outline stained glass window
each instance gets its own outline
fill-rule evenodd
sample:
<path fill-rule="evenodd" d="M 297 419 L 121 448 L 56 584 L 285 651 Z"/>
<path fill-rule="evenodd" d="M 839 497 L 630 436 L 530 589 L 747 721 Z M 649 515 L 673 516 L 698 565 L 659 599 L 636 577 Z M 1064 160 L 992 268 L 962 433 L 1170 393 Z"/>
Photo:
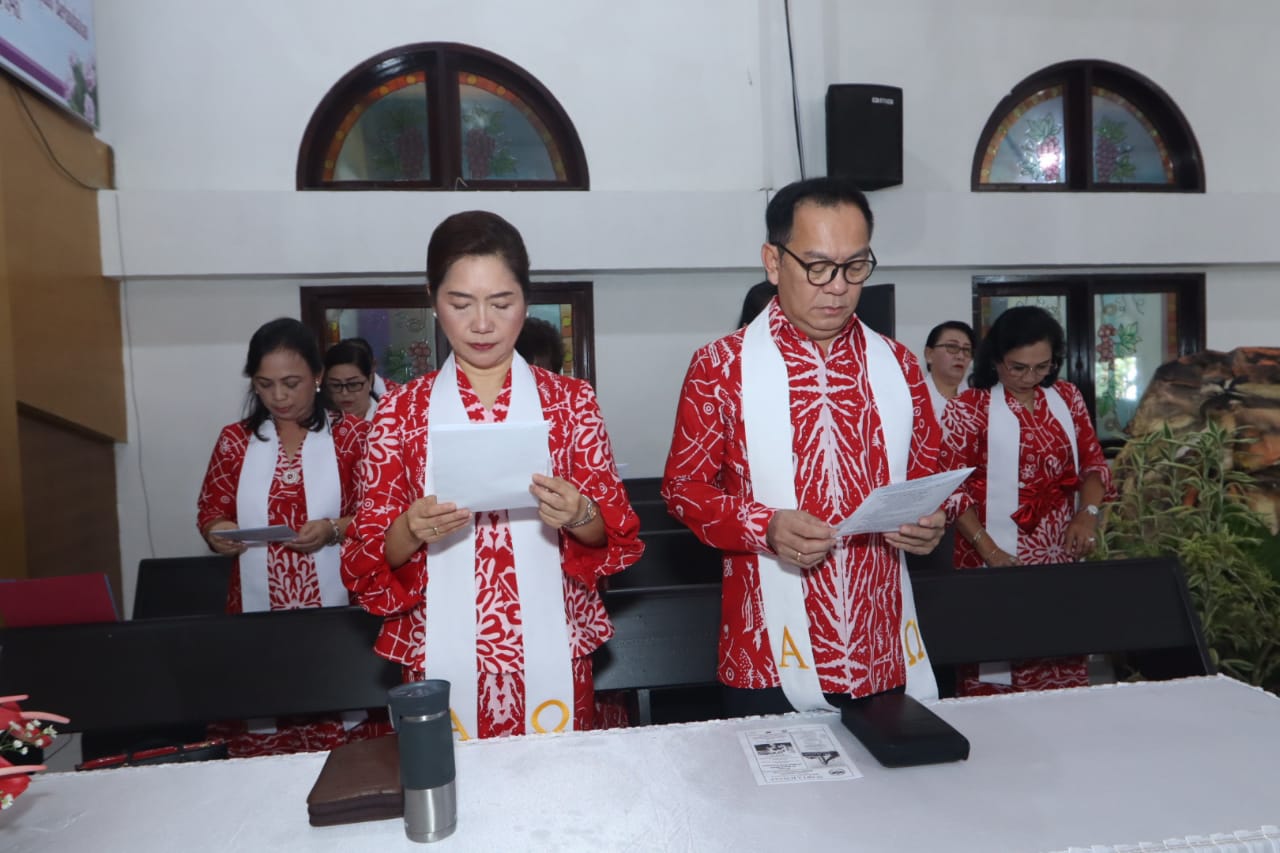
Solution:
<path fill-rule="evenodd" d="M 341 340 L 353 337 L 365 338 L 373 349 L 377 373 L 385 378 L 402 384 L 436 369 L 438 360 L 433 345 L 435 334 L 434 313 L 428 308 L 401 307 L 397 308 L 350 308 L 328 308 L 324 312 L 325 331 L 324 343 L 325 349 Z"/>
<path fill-rule="evenodd" d="M 1018 104 L 1000 124 L 987 149 L 982 169 L 984 183 L 1034 183 L 1059 184 L 1065 181 L 1065 150 L 1062 86 L 1055 86 L 1037 92 Z"/>
<path fill-rule="evenodd" d="M 1101 439 L 1124 440 L 1124 429 L 1135 413 L 1141 396 L 1157 367 L 1178 357 L 1178 302 L 1176 293 L 1174 292 L 1099 293 L 1094 296 L 1093 317 L 1094 356 L 1094 381 L 1098 432 Z"/>
<path fill-rule="evenodd" d="M 1101 183 L 1174 183 L 1174 172 L 1172 160 L 1165 144 L 1158 131 L 1141 111 L 1121 95 L 1099 87 L 1093 87 L 1092 96 L 1094 181 Z"/>
<path fill-rule="evenodd" d="M 564 166 L 554 139 L 533 110 L 506 87 L 490 79 L 473 74 L 459 74 L 461 107 L 462 155 L 462 172 L 464 179 L 507 178 L 529 180 L 563 180 Z"/>
<path fill-rule="evenodd" d="M 415 44 L 376 56 L 351 71 L 331 89 L 313 115 L 300 148 L 297 185 L 301 189 L 588 189 L 589 183 L 584 152 L 573 125 L 554 97 L 535 79 L 502 57 L 461 44 Z"/>
<path fill-rule="evenodd" d="M 1113 63 L 1092 60 L 1061 63 L 1039 71 L 1022 81 L 996 106 L 984 129 L 974 155 L 972 182 L 973 190 L 1176 191 L 1204 191 L 1204 173 L 1199 148 L 1190 127 L 1176 105 L 1158 86 L 1135 72 Z"/>
<path fill-rule="evenodd" d="M 980 321 L 977 327 L 979 337 L 984 337 L 997 317 L 1009 308 L 1020 306 L 1034 306 L 1046 310 L 1066 331 L 1069 323 L 1067 308 L 1067 296 L 1063 294 L 1051 294 L 1000 295 L 984 296 L 980 298 Z"/>
<path fill-rule="evenodd" d="M 373 88 L 348 114 L 334 135 L 331 147 L 339 149 L 336 156 L 326 157 L 325 180 L 385 181 L 425 180 L 430 178 L 429 135 L 426 86 L 421 75 L 409 74 Z"/>

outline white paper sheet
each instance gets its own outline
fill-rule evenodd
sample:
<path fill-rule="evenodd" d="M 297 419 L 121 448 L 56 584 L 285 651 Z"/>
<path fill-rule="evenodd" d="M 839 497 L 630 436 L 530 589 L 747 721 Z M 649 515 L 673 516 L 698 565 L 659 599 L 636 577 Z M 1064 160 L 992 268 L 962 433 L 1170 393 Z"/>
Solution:
<path fill-rule="evenodd" d="M 916 524 L 921 517 L 932 514 L 975 469 L 971 467 L 879 487 L 871 492 L 851 516 L 837 526 L 839 536 L 869 533 L 895 532 L 904 524 Z"/>
<path fill-rule="evenodd" d="M 266 527 L 222 530 L 212 531 L 212 535 L 233 541 L 250 544 L 293 541 L 297 536 L 296 531 L 285 525 L 276 525 Z"/>
<path fill-rule="evenodd" d="M 739 739 L 757 785 L 789 784 L 807 782 L 845 781 L 858 778 L 862 775 L 852 760 L 842 749 L 829 726 L 822 724 L 810 724 L 739 732 Z"/>
<path fill-rule="evenodd" d="M 439 425 L 431 428 L 431 461 L 436 495 L 440 501 L 450 502 L 474 512 L 537 506 L 537 501 L 529 491 L 534 473 L 549 474 L 548 425 L 546 421 L 517 423 Z"/>

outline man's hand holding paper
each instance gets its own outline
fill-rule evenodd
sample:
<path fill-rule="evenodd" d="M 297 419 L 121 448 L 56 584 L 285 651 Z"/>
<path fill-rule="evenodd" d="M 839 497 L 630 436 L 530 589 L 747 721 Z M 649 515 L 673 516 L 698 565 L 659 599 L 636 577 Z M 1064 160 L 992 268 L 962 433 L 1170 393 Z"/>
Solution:
<path fill-rule="evenodd" d="M 886 533 L 885 538 L 891 545 L 913 554 L 923 555 L 931 553 L 938 544 L 945 532 L 946 520 L 945 510 L 939 509 L 930 515 L 920 518 L 917 524 L 902 524 L 897 531 Z"/>
<path fill-rule="evenodd" d="M 766 540 L 778 558 L 801 568 L 809 568 L 822 563 L 837 541 L 834 529 L 825 522 L 802 510 L 783 509 L 775 511 L 769 522 Z"/>
<path fill-rule="evenodd" d="M 929 553 L 941 537 L 945 526 L 945 514 L 939 507 L 972 472 L 972 467 L 882 486 L 873 490 L 851 516 L 838 525 L 839 535 L 853 535 L 867 533 L 884 533 L 891 544 L 913 553 Z"/>

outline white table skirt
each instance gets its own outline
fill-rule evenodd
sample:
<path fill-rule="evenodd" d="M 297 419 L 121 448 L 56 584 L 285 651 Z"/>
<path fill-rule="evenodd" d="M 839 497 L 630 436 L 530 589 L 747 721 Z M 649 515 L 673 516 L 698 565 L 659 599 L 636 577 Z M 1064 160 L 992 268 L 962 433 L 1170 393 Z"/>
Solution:
<path fill-rule="evenodd" d="M 1222 676 L 1177 681 L 936 702 L 935 710 L 970 739 L 972 755 L 967 762 L 892 770 L 880 767 L 840 725 L 838 715 L 811 714 L 466 743 L 457 748 L 459 823 L 455 835 L 432 846 L 432 850 L 749 851 L 832 845 L 831 850 L 926 851 L 1280 850 L 1280 700 Z M 308 826 L 305 800 L 326 756 L 315 754 L 38 776 L 12 809 L 0 814 L 0 848 L 13 853 L 68 851 L 376 851 L 423 849 L 406 840 L 399 819 L 318 829 Z M 745 728 L 827 720 L 865 775 L 856 781 L 770 786 L 755 785 L 736 735 Z"/>

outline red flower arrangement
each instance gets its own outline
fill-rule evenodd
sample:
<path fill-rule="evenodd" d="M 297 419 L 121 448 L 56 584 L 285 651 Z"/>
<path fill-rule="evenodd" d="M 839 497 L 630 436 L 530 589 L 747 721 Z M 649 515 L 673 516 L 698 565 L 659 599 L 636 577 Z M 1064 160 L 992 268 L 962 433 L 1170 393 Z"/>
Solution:
<path fill-rule="evenodd" d="M 49 745 L 57 733 L 52 723 L 67 724 L 68 718 L 52 713 L 39 711 L 22 711 L 18 703 L 27 699 L 27 695 L 9 696 L 0 696 L 0 810 L 10 808 L 17 798 L 30 785 L 30 774 L 45 769 L 45 765 L 14 765 L 3 757 L 3 753 L 27 754 L 31 747 L 43 748 Z"/>

